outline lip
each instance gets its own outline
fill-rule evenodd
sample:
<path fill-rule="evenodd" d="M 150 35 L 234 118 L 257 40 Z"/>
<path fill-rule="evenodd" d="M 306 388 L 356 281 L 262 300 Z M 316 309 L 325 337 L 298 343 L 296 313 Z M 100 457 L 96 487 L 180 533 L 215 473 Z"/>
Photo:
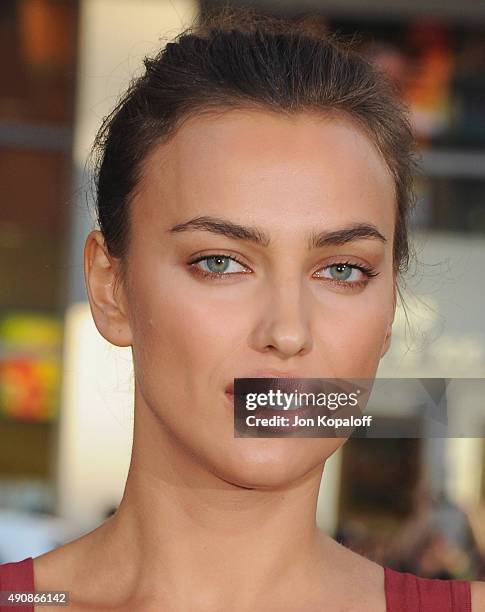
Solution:
<path fill-rule="evenodd" d="M 308 376 L 301 372 L 291 371 L 284 371 L 273 369 L 267 369 L 265 370 L 260 370 L 253 372 L 247 373 L 244 375 L 238 376 L 235 378 L 268 378 L 272 379 L 279 378 L 289 378 L 293 379 L 298 378 L 308 378 Z M 234 392 L 234 382 L 233 380 L 227 384 L 225 388 L 225 393 L 233 398 Z"/>
<path fill-rule="evenodd" d="M 270 418 L 274 416 L 292 418 L 297 415 L 302 418 L 313 417 L 317 414 L 317 408 L 313 405 L 309 406 L 304 406 L 293 408 L 286 410 L 282 408 L 276 408 L 260 407 L 253 411 L 251 411 L 251 415 L 257 417 Z M 226 392 L 225 396 L 231 409 L 236 409 L 234 394 Z M 284 430 L 293 429 L 295 428 L 292 426 L 286 426 Z"/>

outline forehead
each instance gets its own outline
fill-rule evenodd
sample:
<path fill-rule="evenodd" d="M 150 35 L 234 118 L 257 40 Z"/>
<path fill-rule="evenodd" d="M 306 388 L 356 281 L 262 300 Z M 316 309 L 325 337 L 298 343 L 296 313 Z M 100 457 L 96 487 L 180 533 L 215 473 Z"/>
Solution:
<path fill-rule="evenodd" d="M 272 223 L 285 222 L 312 223 L 310 215 L 321 214 L 331 222 L 334 217 L 341 219 L 342 214 L 357 221 L 366 218 L 380 219 L 383 229 L 389 229 L 393 223 L 395 194 L 393 179 L 384 160 L 370 138 L 350 120 L 334 114 L 302 114 L 291 116 L 256 110 L 230 110 L 219 114 L 196 116 L 186 121 L 168 143 L 156 146 L 144 161 L 139 189 L 139 207 L 143 209 L 143 217 L 153 216 L 171 223 L 194 214 L 208 214 L 234 210 L 245 216 L 249 215 L 255 220 L 267 214 L 272 214 Z"/>

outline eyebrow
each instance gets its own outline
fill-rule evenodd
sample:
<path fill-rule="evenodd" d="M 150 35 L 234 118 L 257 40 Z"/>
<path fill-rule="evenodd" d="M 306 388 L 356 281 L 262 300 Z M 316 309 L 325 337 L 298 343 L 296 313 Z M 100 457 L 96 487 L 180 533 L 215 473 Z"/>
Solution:
<path fill-rule="evenodd" d="M 241 225 L 222 218 L 207 216 L 199 216 L 173 226 L 167 232 L 176 233 L 190 231 L 204 231 L 231 238 L 247 241 L 265 247 L 269 247 L 271 243 L 269 235 L 264 231 L 257 227 Z M 308 250 L 330 246 L 339 246 L 356 240 L 367 239 L 375 239 L 384 243 L 388 241 L 381 233 L 374 224 L 359 222 L 334 230 L 324 230 L 317 232 L 312 232 L 309 237 L 307 243 Z"/>

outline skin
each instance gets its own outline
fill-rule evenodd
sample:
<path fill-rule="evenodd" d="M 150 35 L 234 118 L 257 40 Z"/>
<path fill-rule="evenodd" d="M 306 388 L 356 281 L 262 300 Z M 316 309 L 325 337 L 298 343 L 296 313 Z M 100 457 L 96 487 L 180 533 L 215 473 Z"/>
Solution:
<path fill-rule="evenodd" d="M 37 589 L 69 589 L 73 609 L 160 610 L 174 611 L 335 610 L 385 612 L 383 568 L 342 546 L 315 526 L 316 503 L 325 462 L 346 440 L 342 438 L 233 438 L 233 411 L 223 391 L 231 380 L 268 368 L 290 371 L 301 377 L 374 377 L 380 360 L 389 347 L 396 302 L 392 252 L 395 208 L 394 183 L 385 163 L 369 138 L 347 118 L 302 114 L 292 118 L 263 111 L 232 110 L 216 116 L 207 115 L 189 119 L 169 143 L 155 147 L 144 160 L 143 173 L 133 201 L 127 283 L 115 285 L 119 262 L 108 255 L 101 232 L 92 230 L 86 241 L 84 263 L 90 308 L 98 331 L 113 345 L 132 346 L 135 375 L 135 420 L 132 458 L 123 498 L 117 512 L 92 532 L 33 560 Z M 169 232 L 170 227 L 202 215 L 258 227 L 272 238 L 269 248 L 205 231 Z M 338 229 L 353 222 L 372 223 L 387 240 L 361 239 L 343 245 L 306 250 L 306 238 L 311 231 Z M 379 272 L 363 287 L 350 289 L 333 284 L 329 266 L 349 259 Z M 202 279 L 188 265 L 197 256 L 222 254 L 239 257 L 243 265 L 232 261 L 223 280 Z M 351 280 L 367 278 L 355 270 Z M 195 265 L 207 271 L 207 261 Z"/>

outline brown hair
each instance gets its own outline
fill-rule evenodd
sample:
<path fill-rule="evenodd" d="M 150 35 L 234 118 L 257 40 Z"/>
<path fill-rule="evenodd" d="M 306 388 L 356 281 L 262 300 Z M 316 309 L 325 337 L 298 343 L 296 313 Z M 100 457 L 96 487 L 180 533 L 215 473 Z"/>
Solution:
<path fill-rule="evenodd" d="M 121 278 L 125 275 L 129 242 L 129 205 L 141 176 L 142 162 L 153 146 L 167 141 L 187 118 L 204 113 L 233 108 L 252 108 L 286 114 L 309 112 L 343 114 L 362 127 L 380 152 L 394 179 L 396 203 L 393 262 L 396 276 L 409 268 L 408 217 L 413 204 L 412 179 L 415 166 L 413 137 L 405 108 L 394 85 L 385 75 L 354 49 L 352 44 L 322 30 L 317 21 L 308 19 L 298 21 L 263 14 L 252 8 L 225 8 L 214 15 L 200 17 L 152 58 L 144 58 L 145 73 L 132 81 L 128 89 L 109 116 L 105 118 L 94 143 L 93 153 L 97 155 L 95 173 L 97 219 L 111 256 L 120 259 Z"/>

